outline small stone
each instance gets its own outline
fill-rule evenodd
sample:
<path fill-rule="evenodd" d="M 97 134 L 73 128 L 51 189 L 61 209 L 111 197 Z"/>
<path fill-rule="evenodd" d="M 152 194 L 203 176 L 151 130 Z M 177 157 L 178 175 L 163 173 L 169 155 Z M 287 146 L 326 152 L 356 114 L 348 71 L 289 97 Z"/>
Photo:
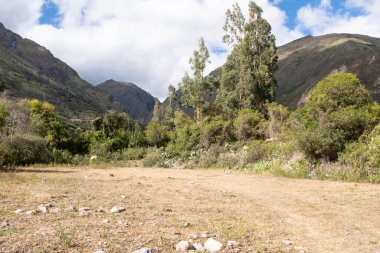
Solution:
<path fill-rule="evenodd" d="M 108 224 L 106 223 L 110 223 L 109 219 L 105 219 L 104 218 L 103 223 Z"/>
<path fill-rule="evenodd" d="M 125 195 L 121 195 L 122 200 L 123 199 L 126 199 L 126 196 Z"/>
<path fill-rule="evenodd" d="M 88 207 L 81 207 L 80 209 L 79 207 L 79 212 L 88 211 L 90 211 L 90 208 Z"/>
<path fill-rule="evenodd" d="M 80 211 L 79 213 L 79 217 L 87 217 L 91 215 L 92 214 L 88 211 Z"/>
<path fill-rule="evenodd" d="M 114 206 L 116 207 L 111 208 L 110 213 L 120 213 L 126 210 L 124 207 Z"/>
<path fill-rule="evenodd" d="M 42 212 L 43 213 L 48 213 L 48 208 L 44 205 L 42 205 L 38 207 L 38 211 Z"/>
<path fill-rule="evenodd" d="M 37 211 L 35 210 L 32 210 L 25 212 L 25 214 L 30 216 L 33 215 L 37 214 Z"/>
<path fill-rule="evenodd" d="M 56 207 L 52 207 L 54 208 L 50 208 L 49 211 L 50 213 L 57 214 L 60 212 L 60 209 Z"/>
<path fill-rule="evenodd" d="M 204 246 L 203 248 L 202 244 L 198 243 L 195 243 L 192 245 L 196 251 L 204 252 Z"/>
<path fill-rule="evenodd" d="M 223 247 L 223 244 L 220 242 L 212 238 L 209 238 L 204 244 L 204 248 L 211 253 L 213 253 L 221 251 Z"/>
<path fill-rule="evenodd" d="M 95 251 L 95 253 L 106 253 L 106 252 L 102 250 L 99 250 Z"/>
<path fill-rule="evenodd" d="M 15 212 L 15 214 L 19 215 L 23 213 L 23 210 L 21 209 L 17 209 Z"/>
<path fill-rule="evenodd" d="M 104 211 L 106 210 L 102 207 L 99 207 L 98 211 L 97 209 L 97 212 L 102 213 L 106 212 Z"/>
<path fill-rule="evenodd" d="M 194 239 L 194 240 L 198 239 L 198 237 L 196 233 L 194 233 L 190 235 L 189 238 L 190 239 Z"/>
<path fill-rule="evenodd" d="M 283 240 L 282 242 L 285 246 L 289 246 L 293 245 L 293 241 L 289 240 Z"/>
<path fill-rule="evenodd" d="M 190 225 L 190 223 L 189 222 L 186 222 L 182 225 L 185 227 L 189 227 Z"/>
<path fill-rule="evenodd" d="M 77 212 L 77 208 L 75 206 L 71 205 L 69 207 L 65 209 L 65 211 L 70 212 Z"/>
<path fill-rule="evenodd" d="M 234 249 L 238 247 L 238 243 L 235 241 L 228 241 L 227 244 L 229 249 Z"/>
<path fill-rule="evenodd" d="M 43 205 L 47 208 L 51 208 L 55 206 L 51 203 L 50 203 Z"/>
<path fill-rule="evenodd" d="M 176 246 L 176 251 L 181 252 L 185 252 L 189 249 L 190 245 L 191 244 L 187 241 L 180 241 Z"/>
<path fill-rule="evenodd" d="M 145 247 L 143 248 L 142 248 L 133 252 L 134 253 L 153 253 L 154 251 L 154 249 L 153 248 L 149 248 Z"/>
<path fill-rule="evenodd" d="M 110 177 L 114 177 L 114 174 L 110 173 L 112 174 L 109 174 Z"/>

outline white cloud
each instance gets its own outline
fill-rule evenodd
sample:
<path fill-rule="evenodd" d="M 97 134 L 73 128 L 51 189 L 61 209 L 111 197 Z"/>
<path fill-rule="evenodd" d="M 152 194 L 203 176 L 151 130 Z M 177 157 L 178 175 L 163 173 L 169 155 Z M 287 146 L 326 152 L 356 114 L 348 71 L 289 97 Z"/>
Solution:
<path fill-rule="evenodd" d="M 58 6 L 61 17 L 59 28 L 48 25 L 39 25 L 38 20 L 44 0 L 0 0 L 1 9 L 0 14 L 0 21 L 16 32 L 35 41 L 51 50 L 54 54 L 78 71 L 83 78 L 95 84 L 111 78 L 117 80 L 133 82 L 160 98 L 165 98 L 167 86 L 171 83 L 176 85 L 183 75 L 185 71 L 189 69 L 188 60 L 197 45 L 198 40 L 202 35 L 210 49 L 226 47 L 221 41 L 223 33 L 222 29 L 226 9 L 231 7 L 235 0 L 160 0 L 107 0 L 51 0 Z M 299 31 L 289 29 L 285 26 L 286 14 L 273 3 L 268 0 L 259 0 L 255 2 L 264 8 L 264 16 L 271 24 L 278 43 L 282 44 L 303 36 Z M 209 72 L 224 63 L 227 53 L 221 54 L 213 53 L 211 58 L 212 64 L 208 68 Z M 240 0 L 239 4 L 246 12 L 249 0 Z"/>
<path fill-rule="evenodd" d="M 333 10 L 322 0 L 320 6 L 314 7 L 307 5 L 303 7 L 298 11 L 297 18 L 299 22 L 299 29 L 303 29 L 310 30 L 313 35 L 319 35 L 331 33 L 354 33 L 367 35 L 376 37 L 380 37 L 380 27 L 379 23 L 380 17 L 380 1 L 376 0 L 345 0 L 344 5 L 345 9 Z M 355 10 L 361 14 L 352 15 L 354 10 Z"/>

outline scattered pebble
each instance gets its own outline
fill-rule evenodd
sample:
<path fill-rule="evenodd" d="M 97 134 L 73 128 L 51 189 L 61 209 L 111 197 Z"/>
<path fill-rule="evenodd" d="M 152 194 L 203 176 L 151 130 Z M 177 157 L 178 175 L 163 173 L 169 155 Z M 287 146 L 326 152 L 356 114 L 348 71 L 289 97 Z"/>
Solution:
<path fill-rule="evenodd" d="M 183 227 L 189 227 L 190 225 L 190 223 L 189 222 L 185 222 L 183 225 Z"/>
<path fill-rule="evenodd" d="M 96 253 L 107 253 L 103 250 L 98 250 L 96 251 L 94 252 Z"/>
<path fill-rule="evenodd" d="M 106 210 L 102 207 L 99 207 L 97 211 L 97 212 L 102 213 L 106 212 L 104 211 Z"/>
<path fill-rule="evenodd" d="M 65 211 L 70 212 L 77 212 L 77 208 L 75 206 L 71 205 L 69 207 L 65 209 Z"/>
<path fill-rule="evenodd" d="M 220 242 L 212 238 L 209 238 L 204 244 L 204 248 L 211 253 L 213 253 L 221 251 L 223 247 L 223 244 Z"/>
<path fill-rule="evenodd" d="M 91 215 L 92 214 L 88 211 L 80 211 L 79 213 L 79 217 L 87 217 Z"/>
<path fill-rule="evenodd" d="M 110 177 L 114 177 L 114 174 L 110 173 L 112 174 L 109 174 Z"/>
<path fill-rule="evenodd" d="M 206 232 L 202 232 L 200 235 L 201 238 L 208 238 L 209 236 L 209 235 L 208 231 L 204 231 Z"/>
<path fill-rule="evenodd" d="M 188 241 L 180 241 L 176 246 L 176 251 L 181 252 L 185 252 L 189 249 L 190 245 Z"/>
<path fill-rule="evenodd" d="M 126 196 L 125 195 L 121 195 L 122 200 L 123 199 L 126 199 Z"/>
<path fill-rule="evenodd" d="M 60 211 L 60 209 L 56 207 L 53 207 L 49 209 L 49 212 L 54 214 L 58 214 Z"/>
<path fill-rule="evenodd" d="M 293 241 L 289 240 L 283 240 L 282 242 L 285 246 L 289 246 L 293 245 Z"/>
<path fill-rule="evenodd" d="M 193 246 L 195 250 L 200 252 L 204 252 L 204 246 L 203 248 L 202 244 L 198 243 L 195 243 L 191 246 Z"/>
<path fill-rule="evenodd" d="M 149 248 L 145 247 L 143 248 L 142 248 L 133 252 L 134 253 L 153 253 L 154 251 L 154 249 L 153 248 Z"/>
<path fill-rule="evenodd" d="M 48 213 L 48 208 L 44 205 L 42 205 L 38 207 L 38 210 L 43 213 Z"/>
<path fill-rule="evenodd" d="M 194 233 L 190 235 L 189 238 L 190 239 L 198 239 L 198 237 L 196 233 Z"/>
<path fill-rule="evenodd" d="M 32 210 L 25 212 L 25 214 L 30 216 L 33 215 L 37 214 L 37 211 L 35 210 Z"/>
<path fill-rule="evenodd" d="M 79 207 L 79 212 L 88 211 L 90 211 L 90 208 L 88 207 L 81 207 L 80 209 Z"/>
<path fill-rule="evenodd" d="M 108 224 L 106 223 L 110 223 L 109 219 L 105 219 L 104 218 L 103 223 Z"/>
<path fill-rule="evenodd" d="M 15 212 L 15 214 L 19 215 L 23 213 L 23 210 L 21 209 L 17 209 Z"/>
<path fill-rule="evenodd" d="M 114 206 L 116 207 L 111 208 L 110 213 L 120 213 L 126 210 L 124 207 Z"/>

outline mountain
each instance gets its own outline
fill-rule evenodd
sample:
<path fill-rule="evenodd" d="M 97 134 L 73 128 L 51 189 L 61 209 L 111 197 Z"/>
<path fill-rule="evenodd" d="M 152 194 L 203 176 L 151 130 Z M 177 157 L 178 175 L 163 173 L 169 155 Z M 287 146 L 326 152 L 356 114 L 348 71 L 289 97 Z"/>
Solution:
<path fill-rule="evenodd" d="M 378 102 L 380 102 L 380 39 L 367 36 L 350 34 L 331 34 L 317 37 L 309 36 L 296 40 L 278 48 L 279 62 L 279 68 L 275 75 L 278 82 L 278 88 L 276 100 L 292 108 L 297 107 L 306 97 L 309 91 L 321 80 L 328 75 L 335 72 L 350 72 L 356 74 L 369 91 L 372 97 Z"/>
<path fill-rule="evenodd" d="M 75 70 L 60 60 L 54 57 L 50 51 L 34 42 L 28 39 L 24 39 L 20 36 L 7 29 L 0 22 L 0 82 L 5 89 L 5 93 L 7 97 L 28 98 L 35 98 L 50 102 L 56 106 L 59 116 L 67 122 L 78 124 L 84 124 L 89 122 L 94 116 L 102 114 L 110 109 L 120 110 L 118 104 L 111 101 L 109 95 L 95 87 L 81 78 Z"/>
<path fill-rule="evenodd" d="M 112 102 L 116 102 L 120 104 L 123 111 L 127 113 L 130 117 L 136 120 L 145 125 L 150 121 L 155 103 L 155 99 L 152 95 L 140 88 L 136 85 L 132 83 L 119 82 L 113 80 L 109 80 L 96 86 L 100 90 L 109 94 Z"/>
<path fill-rule="evenodd" d="M 380 39 L 362 35 L 348 34 L 330 34 L 316 37 L 310 36 L 299 39 L 282 46 L 278 47 L 279 60 L 278 65 L 279 67 L 275 74 L 278 84 L 278 88 L 276 97 L 276 101 L 294 109 L 305 100 L 308 93 L 315 85 L 329 74 L 337 72 L 350 72 L 356 74 L 369 91 L 375 101 L 380 102 Z M 209 74 L 218 77 L 222 76 L 222 68 L 218 68 Z M 163 104 L 168 105 L 168 99 Z M 180 98 L 180 91 L 178 94 Z"/>

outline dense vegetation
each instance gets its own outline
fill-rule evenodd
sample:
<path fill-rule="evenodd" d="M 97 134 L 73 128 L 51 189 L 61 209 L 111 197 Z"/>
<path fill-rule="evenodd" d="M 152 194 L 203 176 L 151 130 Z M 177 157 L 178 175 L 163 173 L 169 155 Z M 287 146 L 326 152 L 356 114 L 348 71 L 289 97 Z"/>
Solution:
<path fill-rule="evenodd" d="M 220 79 L 203 75 L 209 56 L 204 40 L 200 39 L 198 48 L 190 59 L 192 73 L 186 73 L 179 85 L 182 96 L 178 97 L 174 86 L 169 87 L 170 106 L 165 107 L 156 101 L 152 119 L 145 129 L 123 113 L 111 111 L 93 121 L 91 130 L 73 129 L 58 119 L 51 104 L 35 100 L 0 100 L 0 164 L 3 169 L 36 163 L 91 163 L 143 159 L 144 166 L 156 166 L 167 167 L 179 165 L 192 168 L 219 168 L 242 169 L 259 173 L 269 170 L 274 174 L 295 177 L 312 177 L 362 181 L 380 182 L 380 106 L 372 100 L 368 92 L 355 75 L 347 73 L 330 74 L 310 92 L 304 104 L 294 111 L 274 102 L 276 83 L 273 74 L 277 67 L 277 56 L 274 36 L 268 23 L 261 15 L 263 10 L 252 1 L 249 6 L 249 19 L 245 19 L 238 5 L 227 11 L 224 41 L 232 46 L 232 52 L 227 61 Z M 173 100 L 182 105 L 195 110 L 194 118 L 180 110 L 174 110 L 172 104 Z M 216 90 L 216 103 L 211 103 L 209 97 Z"/>

